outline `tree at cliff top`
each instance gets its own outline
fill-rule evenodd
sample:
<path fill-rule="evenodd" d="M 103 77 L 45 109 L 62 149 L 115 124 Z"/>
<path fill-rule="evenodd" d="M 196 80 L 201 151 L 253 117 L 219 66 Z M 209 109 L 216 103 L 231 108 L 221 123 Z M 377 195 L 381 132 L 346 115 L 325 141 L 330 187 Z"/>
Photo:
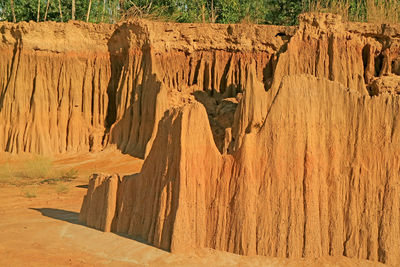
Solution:
<path fill-rule="evenodd" d="M 76 20 L 86 21 L 89 4 L 89 1 L 83 0 L 59 0 L 61 1 L 35 0 L 0 0 L 0 20 L 4 20 L 13 21 L 13 14 L 12 3 L 15 11 L 15 17 L 17 22 L 22 21 L 29 21 L 31 20 L 36 21 L 39 14 L 39 21 L 45 21 L 45 15 L 47 13 L 46 20 L 55 21 L 61 21 L 61 18 L 59 8 L 59 2 L 61 6 L 63 21 L 67 21 L 73 19 L 73 15 Z M 115 22 L 114 14 L 116 7 L 116 1 L 109 1 L 96 0 L 92 2 L 89 22 L 101 22 L 103 17 L 103 21 L 112 23 Z M 105 1 L 106 3 L 105 16 L 103 16 L 103 11 Z M 73 3 L 75 3 L 75 10 L 73 7 Z"/>
<path fill-rule="evenodd" d="M 61 6 L 63 21 L 73 19 L 94 22 L 103 22 L 114 23 L 121 19 L 141 17 L 181 22 L 200 22 L 233 23 L 248 22 L 264 24 L 293 25 L 297 23 L 297 16 L 304 11 L 312 11 L 336 13 L 351 21 L 390 22 L 400 23 L 400 0 L 277 0 L 96 0 L 92 1 L 82 0 L 59 0 Z M 41 22 L 45 19 L 42 14 L 47 14 L 47 20 L 62 21 L 57 1 L 51 1 L 47 13 L 46 12 L 48 0 L 0 0 L 0 20 L 19 21 L 37 20 L 38 15 Z M 15 16 L 14 15 L 12 6 L 14 6 Z"/>
<path fill-rule="evenodd" d="M 121 18 L 140 17 L 160 18 L 178 22 L 206 22 L 229 23 L 238 23 L 242 21 L 248 21 L 256 23 L 279 24 L 286 24 L 291 25 L 296 23 L 297 15 L 303 11 L 304 1 L 288 0 L 123 0 L 96 0 L 91 3 L 89 22 L 108 22 L 112 23 L 117 21 Z M 47 0 L 14 0 L 14 5 L 16 21 L 22 21 L 37 20 L 37 14 L 46 14 Z M 86 21 L 90 1 L 82 0 L 60 0 L 64 22 L 73 19 Z M 1 18 L 13 22 L 12 1 L 8 0 L 1 0 L 0 5 Z M 47 16 L 47 20 L 61 21 L 59 9 L 57 1 L 51 1 L 49 5 Z M 44 21 L 43 15 L 38 21 Z"/>

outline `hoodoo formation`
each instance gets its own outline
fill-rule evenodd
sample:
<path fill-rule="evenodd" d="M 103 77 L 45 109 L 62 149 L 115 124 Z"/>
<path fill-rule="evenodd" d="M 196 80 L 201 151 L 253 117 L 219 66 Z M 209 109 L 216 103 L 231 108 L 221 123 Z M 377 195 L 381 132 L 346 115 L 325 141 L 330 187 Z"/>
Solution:
<path fill-rule="evenodd" d="M 140 237 L 157 247 L 174 252 L 185 252 L 204 247 L 246 255 L 261 255 L 283 257 L 297 257 L 344 256 L 400 265 L 400 96 L 400 25 L 344 23 L 339 16 L 328 14 L 302 14 L 297 27 L 242 25 L 181 24 L 141 21 L 129 21 L 114 25 L 93 25 L 81 23 L 37 23 L 0 24 L 0 58 L 0 149 L 4 151 L 49 154 L 71 152 L 98 151 L 111 146 L 131 155 L 145 159 L 141 172 L 128 176 L 93 174 L 81 209 L 80 220 L 90 226 L 105 231 L 114 231 Z"/>

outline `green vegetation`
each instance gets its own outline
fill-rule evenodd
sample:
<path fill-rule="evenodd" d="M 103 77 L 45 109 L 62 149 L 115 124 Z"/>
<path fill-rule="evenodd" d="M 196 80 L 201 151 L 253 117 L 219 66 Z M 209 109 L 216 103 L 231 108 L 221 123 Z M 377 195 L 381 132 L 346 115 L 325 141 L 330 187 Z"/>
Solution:
<path fill-rule="evenodd" d="M 388 22 L 400 23 L 400 0 L 0 0 L 0 20 L 19 21 L 39 20 L 66 21 L 73 19 L 98 23 L 99 22 L 115 23 L 122 19 L 137 17 L 182 22 L 232 23 L 249 22 L 254 23 L 291 25 L 296 24 L 298 14 L 309 11 L 318 12 L 329 12 L 341 14 L 346 19 L 353 21 Z"/>

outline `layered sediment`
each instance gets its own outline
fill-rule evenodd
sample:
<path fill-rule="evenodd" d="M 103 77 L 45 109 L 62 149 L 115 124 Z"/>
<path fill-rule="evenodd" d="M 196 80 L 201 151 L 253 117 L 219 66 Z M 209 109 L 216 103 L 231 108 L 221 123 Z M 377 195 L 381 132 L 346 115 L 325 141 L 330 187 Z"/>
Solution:
<path fill-rule="evenodd" d="M 398 152 L 400 148 L 399 118 L 400 30 L 399 25 L 379 25 L 342 22 L 340 17 L 328 14 L 306 14 L 299 16 L 299 27 L 181 24 L 139 21 L 128 21 L 113 26 L 72 23 L 64 24 L 42 24 L 53 29 L 54 35 L 65 34 L 51 45 L 39 41 L 47 37 L 33 24 L 2 24 L 0 31 L 3 37 L 0 56 L 7 62 L 0 71 L 0 149 L 11 152 L 62 153 L 73 151 L 96 151 L 113 145 L 125 153 L 145 158 L 141 172 L 130 176 L 93 175 L 82 206 L 80 221 L 97 229 L 124 233 L 142 238 L 154 246 L 174 252 L 183 252 L 205 247 L 246 255 L 293 257 L 345 256 L 400 265 L 400 164 Z M 86 37 L 84 42 L 63 46 L 81 35 L 68 36 L 68 32 L 76 32 Z"/>

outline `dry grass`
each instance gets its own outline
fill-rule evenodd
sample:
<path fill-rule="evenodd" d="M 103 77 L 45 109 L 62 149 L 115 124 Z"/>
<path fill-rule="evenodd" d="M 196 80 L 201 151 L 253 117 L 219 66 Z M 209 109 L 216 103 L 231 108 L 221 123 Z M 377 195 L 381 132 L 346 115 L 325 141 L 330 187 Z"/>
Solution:
<path fill-rule="evenodd" d="M 0 165 L 0 183 L 9 183 L 13 180 L 13 176 L 14 170 L 10 164 L 8 163 L 4 163 L 6 164 Z"/>
<path fill-rule="evenodd" d="M 377 1 L 371 0 L 367 0 L 367 21 L 375 23 L 400 23 L 400 0 L 383 0 Z"/>
<path fill-rule="evenodd" d="M 78 171 L 74 169 L 58 169 L 54 168 L 52 159 L 44 157 L 37 156 L 20 163 L 13 163 L 7 162 L 4 164 L 0 165 L 0 184 L 7 184 L 12 185 L 23 186 L 37 184 L 55 184 L 59 182 L 68 182 L 78 177 Z"/>
<path fill-rule="evenodd" d="M 376 23 L 400 23 L 400 0 L 359 0 L 355 1 L 343 0 L 329 0 L 325 1 L 317 0 L 308 0 L 308 2 L 305 6 L 305 11 L 318 12 L 327 12 L 341 15 L 345 21 L 356 21 Z"/>
<path fill-rule="evenodd" d="M 144 6 L 140 6 L 136 5 L 134 1 L 130 0 L 129 0 L 130 8 L 121 12 L 121 16 L 119 20 L 120 21 L 129 20 L 144 19 L 156 21 L 169 21 L 172 20 L 163 14 L 166 12 L 166 7 L 156 7 L 152 5 L 152 2 Z"/>
<path fill-rule="evenodd" d="M 23 192 L 24 197 L 29 198 L 36 198 L 37 196 L 37 190 L 33 188 L 28 188 L 30 189 L 25 189 Z"/>
<path fill-rule="evenodd" d="M 75 169 L 65 169 L 55 168 L 53 164 L 53 160 L 50 158 L 39 156 L 27 157 L 25 161 L 18 160 L 20 161 L 7 160 L 0 164 L 0 185 L 11 185 L 21 187 L 21 193 L 24 198 L 36 198 L 41 190 L 39 190 L 41 185 L 50 185 L 57 194 L 67 194 L 70 190 L 68 183 L 78 177 L 78 171 Z"/>
<path fill-rule="evenodd" d="M 46 157 L 41 157 L 37 156 L 23 164 L 21 170 L 17 173 L 14 174 L 18 176 L 18 177 L 30 179 L 38 179 L 45 178 L 51 175 L 52 169 L 52 160 Z"/>
<path fill-rule="evenodd" d="M 59 194 L 65 194 L 69 192 L 70 190 L 70 188 L 65 183 L 61 183 L 57 185 L 56 188 L 56 192 Z"/>

